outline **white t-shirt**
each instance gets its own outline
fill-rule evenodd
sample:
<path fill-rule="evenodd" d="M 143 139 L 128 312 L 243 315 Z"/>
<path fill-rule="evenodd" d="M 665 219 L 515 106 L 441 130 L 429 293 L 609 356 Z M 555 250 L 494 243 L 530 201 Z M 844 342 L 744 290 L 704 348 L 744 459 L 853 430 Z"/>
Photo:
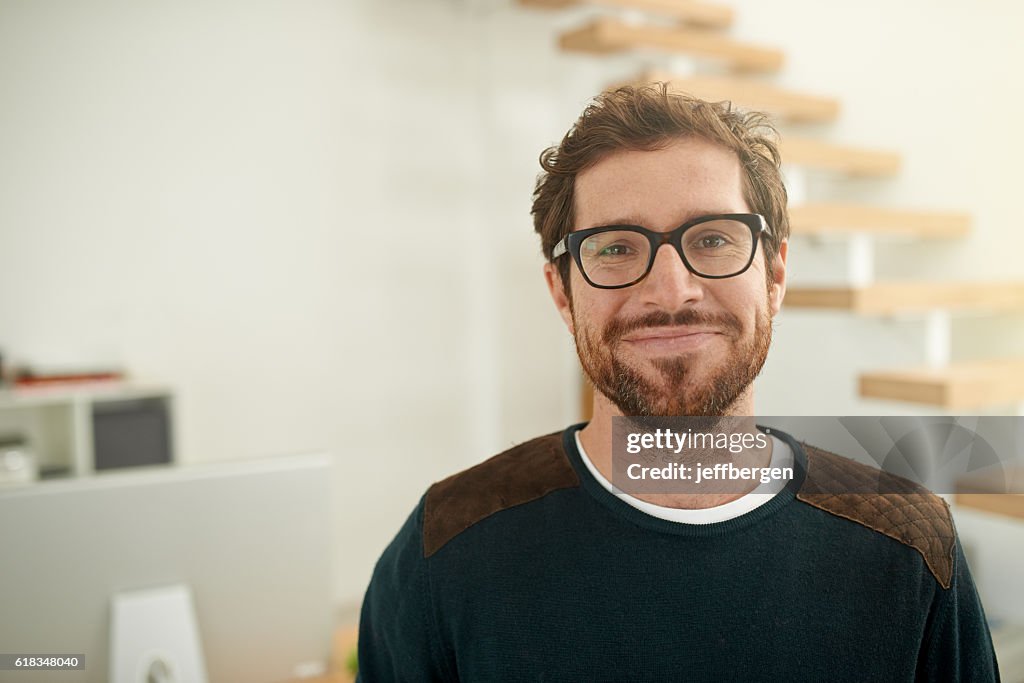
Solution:
<path fill-rule="evenodd" d="M 584 449 L 580 437 L 580 429 L 575 434 L 575 442 L 582 460 L 595 479 L 606 489 L 614 494 L 621 500 L 649 515 L 670 521 L 687 524 L 707 524 L 725 521 L 738 517 L 751 511 L 771 500 L 788 482 L 777 480 L 761 484 L 750 492 L 735 500 L 718 506 L 700 509 L 683 509 L 660 506 L 639 499 L 615 489 L 593 464 Z M 770 467 L 775 468 L 794 467 L 794 456 L 790 446 L 772 434 L 772 453 Z"/>

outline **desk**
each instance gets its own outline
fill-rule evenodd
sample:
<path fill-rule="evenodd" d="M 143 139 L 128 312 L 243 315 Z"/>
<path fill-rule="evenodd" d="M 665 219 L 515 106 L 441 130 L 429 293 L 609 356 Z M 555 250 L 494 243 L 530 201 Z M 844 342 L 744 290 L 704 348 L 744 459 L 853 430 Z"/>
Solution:
<path fill-rule="evenodd" d="M 310 678 L 295 679 L 288 683 L 354 683 L 354 676 L 349 673 L 346 664 L 349 652 L 354 649 L 357 641 L 358 624 L 348 624 L 339 627 L 335 632 L 332 641 L 332 650 L 329 662 L 329 673 L 324 675 Z"/>

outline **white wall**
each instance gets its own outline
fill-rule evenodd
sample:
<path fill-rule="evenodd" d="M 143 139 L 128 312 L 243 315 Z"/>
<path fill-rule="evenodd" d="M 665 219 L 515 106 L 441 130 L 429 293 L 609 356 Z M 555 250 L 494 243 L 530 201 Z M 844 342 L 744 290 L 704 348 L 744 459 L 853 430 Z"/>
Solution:
<path fill-rule="evenodd" d="M 358 601 L 375 559 L 430 482 L 535 434 L 558 429 L 574 419 L 573 356 L 567 335 L 548 301 L 528 211 L 539 151 L 560 138 L 589 96 L 609 78 L 633 71 L 636 59 L 564 56 L 554 48 L 554 30 L 566 20 L 499 2 L 213 0 L 208 2 L 0 0 L 0 348 L 16 359 L 40 363 L 122 363 L 137 376 L 167 381 L 179 389 L 179 453 L 189 462 L 323 448 L 337 454 L 337 598 Z M 903 205 L 968 210 L 977 220 L 975 236 L 957 245 L 893 249 L 882 271 L 968 278 L 1020 275 L 1024 235 L 1016 223 L 1021 137 L 1015 132 L 1024 97 L 1012 71 L 1024 52 L 1013 32 L 1021 13 L 1011 2 L 862 2 L 857 8 L 796 0 L 738 1 L 737 36 L 786 48 L 790 60 L 780 82 L 841 97 L 846 110 L 831 131 L 838 140 L 895 148 L 906 155 L 905 171 L 896 181 L 839 187 L 835 192 Z M 857 369 L 920 360 L 920 328 L 912 321 L 860 321 L 841 316 L 786 313 L 778 320 L 777 343 L 758 389 L 762 414 L 894 411 L 852 399 Z M 958 353 L 1007 351 L 1024 346 L 1019 322 L 971 320 L 957 327 Z M 790 254 L 795 279 L 828 254 L 797 243 Z"/>

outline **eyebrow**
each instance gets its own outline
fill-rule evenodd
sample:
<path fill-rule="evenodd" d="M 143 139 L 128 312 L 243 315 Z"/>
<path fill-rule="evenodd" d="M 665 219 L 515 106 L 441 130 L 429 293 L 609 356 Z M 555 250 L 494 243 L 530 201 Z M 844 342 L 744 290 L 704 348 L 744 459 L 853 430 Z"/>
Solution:
<path fill-rule="evenodd" d="M 603 221 L 587 226 L 579 228 L 581 230 L 591 228 L 606 227 L 622 225 L 629 225 L 643 227 L 648 227 L 642 219 L 637 215 L 626 215 L 610 221 Z M 670 228 L 672 229 L 698 218 L 706 216 L 715 215 L 737 213 L 744 213 L 744 211 L 732 210 L 726 210 L 703 210 L 691 212 L 681 221 Z"/>

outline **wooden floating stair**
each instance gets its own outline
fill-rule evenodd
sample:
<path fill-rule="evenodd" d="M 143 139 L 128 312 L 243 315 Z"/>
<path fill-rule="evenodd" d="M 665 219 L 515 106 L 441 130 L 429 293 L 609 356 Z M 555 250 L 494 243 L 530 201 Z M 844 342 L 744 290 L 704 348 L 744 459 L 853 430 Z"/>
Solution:
<path fill-rule="evenodd" d="M 633 83 L 668 82 L 673 90 L 687 93 L 702 99 L 712 101 L 730 100 L 743 109 L 764 111 L 777 117 L 795 123 L 826 123 L 836 120 L 840 112 L 840 102 L 835 98 L 794 92 L 771 84 L 739 78 L 718 76 L 676 76 L 666 71 L 650 70 L 640 75 Z"/>
<path fill-rule="evenodd" d="M 695 26 L 713 29 L 721 29 L 729 27 L 733 21 L 734 13 L 730 7 L 692 0 L 519 0 L 520 5 L 544 9 L 566 9 L 579 6 L 593 6 L 639 12 L 671 18 Z"/>
<path fill-rule="evenodd" d="M 992 405 L 1024 402 L 1024 359 L 994 360 L 959 362 L 942 367 L 868 372 L 859 376 L 859 390 L 861 397 L 901 401 L 934 406 L 950 411 L 970 410 Z"/>
<path fill-rule="evenodd" d="M 843 173 L 856 176 L 892 176 L 898 172 L 901 164 L 900 156 L 892 151 L 872 150 L 802 138 L 783 137 L 780 142 L 782 158 L 785 164 Z"/>
<path fill-rule="evenodd" d="M 860 287 L 845 286 L 833 287 L 794 287 L 787 290 L 784 305 L 791 308 L 809 308 L 841 310 L 867 315 L 885 315 L 943 310 L 958 310 L 1003 311 L 1024 310 L 1024 282 L 984 283 L 962 282 L 881 282 Z"/>
<path fill-rule="evenodd" d="M 880 237 L 892 235 L 942 239 L 964 237 L 971 231 L 971 219 L 968 214 L 952 212 L 933 212 L 884 208 L 845 203 L 814 202 L 790 208 L 790 226 L 793 234 L 822 236 L 857 233 Z"/>
<path fill-rule="evenodd" d="M 560 35 L 560 46 L 566 50 L 602 54 L 638 49 L 648 49 L 688 55 L 696 58 L 716 61 L 741 71 L 776 72 L 781 68 L 785 57 L 780 50 L 744 43 L 714 32 L 682 26 L 676 27 L 636 24 L 608 17 L 600 17 L 579 28 Z"/>
<path fill-rule="evenodd" d="M 1005 468 L 1001 476 L 997 473 L 980 473 L 966 474 L 956 481 L 955 500 L 957 504 L 971 507 L 993 513 L 1024 519 L 1024 466 L 1010 466 Z"/>

